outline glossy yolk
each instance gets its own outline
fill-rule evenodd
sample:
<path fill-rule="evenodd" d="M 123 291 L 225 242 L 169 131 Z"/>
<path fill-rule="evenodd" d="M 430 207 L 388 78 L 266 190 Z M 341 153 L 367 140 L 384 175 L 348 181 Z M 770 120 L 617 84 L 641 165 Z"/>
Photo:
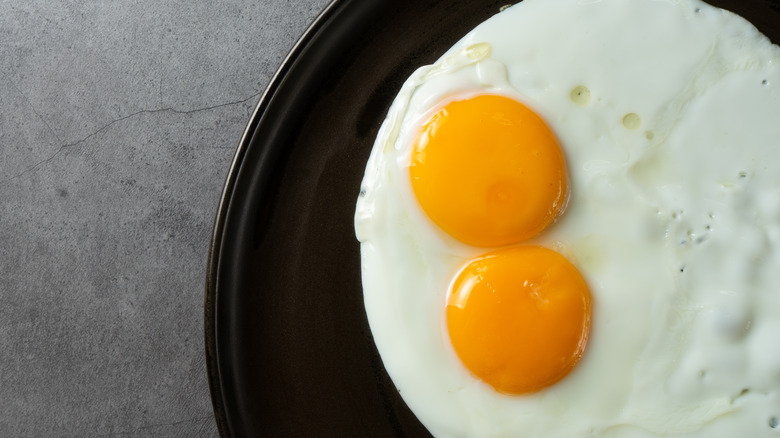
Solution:
<path fill-rule="evenodd" d="M 567 184 L 563 154 L 555 136 L 543 120 L 531 110 L 516 100 L 499 95 L 479 95 L 470 99 L 451 102 L 434 114 L 422 127 L 414 146 L 410 171 L 413 189 L 422 208 L 437 225 L 453 237 L 467 244 L 483 247 L 501 246 L 526 240 L 539 232 L 557 218 L 565 204 L 567 193 Z"/>
<path fill-rule="evenodd" d="M 586 285 L 576 268 L 557 252 L 537 246 L 521 246 L 494 251 L 474 260 L 464 268 L 455 280 L 447 302 L 446 313 L 449 336 L 455 351 L 463 363 L 473 374 L 502 393 L 519 394 L 534 392 L 551 385 L 566 376 L 580 359 L 588 337 L 590 321 L 590 295 Z"/>

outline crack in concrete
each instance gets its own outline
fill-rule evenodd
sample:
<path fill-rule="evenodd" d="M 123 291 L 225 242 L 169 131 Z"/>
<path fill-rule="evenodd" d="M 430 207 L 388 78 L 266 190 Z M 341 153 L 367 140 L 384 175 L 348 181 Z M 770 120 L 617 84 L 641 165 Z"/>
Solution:
<path fill-rule="evenodd" d="M 58 143 L 62 143 L 62 140 L 48 123 L 46 119 L 38 112 L 28 97 L 5 72 L 1 72 L 3 76 L 8 82 L 25 101 L 36 116 L 44 125 L 49 131 L 54 136 Z"/>
<path fill-rule="evenodd" d="M 160 39 L 159 50 L 160 63 L 159 68 L 160 68 L 159 89 L 159 103 L 160 107 L 163 107 L 163 86 L 164 72 L 163 68 L 164 64 L 162 53 L 163 49 L 163 40 L 165 37 L 164 24 L 163 29 L 161 33 Z"/>
<path fill-rule="evenodd" d="M 51 161 L 64 151 L 83 143 L 104 131 L 115 124 L 142 114 L 150 114 L 168 112 L 179 114 L 187 115 L 199 112 L 207 111 L 229 106 L 245 103 L 259 96 L 261 93 L 257 92 L 244 99 L 190 110 L 178 110 L 172 107 L 147 110 L 141 110 L 113 120 L 90 134 L 79 140 L 68 144 L 63 144 L 52 154 L 48 157 L 26 168 L 17 174 L 4 180 L 0 181 L 0 185 L 5 184 L 26 174 Z M 46 126 L 49 126 L 41 116 L 41 119 Z M 52 132 L 59 141 L 56 133 Z M 33 108 L 33 113 L 38 114 Z"/>
<path fill-rule="evenodd" d="M 203 424 L 213 417 L 209 416 L 204 416 L 191 419 L 173 422 L 153 424 L 141 427 L 128 431 L 113 432 L 103 435 L 99 435 L 96 437 L 106 438 L 110 437 L 114 437 L 131 434 L 138 434 L 139 432 L 146 431 L 156 428 L 170 426 L 175 426 L 187 423 L 201 423 L 201 429 L 203 428 Z"/>

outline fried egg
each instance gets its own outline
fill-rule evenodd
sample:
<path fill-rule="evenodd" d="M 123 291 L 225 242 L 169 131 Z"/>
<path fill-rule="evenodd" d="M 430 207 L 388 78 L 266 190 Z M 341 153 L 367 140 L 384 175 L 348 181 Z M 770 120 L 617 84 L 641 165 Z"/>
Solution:
<path fill-rule="evenodd" d="M 696 0 L 526 0 L 493 16 L 461 39 L 434 64 L 419 68 L 405 83 L 390 108 L 368 160 L 355 215 L 355 231 L 360 244 L 364 300 L 371 331 L 382 361 L 403 399 L 428 430 L 436 437 L 647 437 L 668 436 L 691 437 L 775 436 L 780 425 L 780 336 L 780 207 L 780 93 L 780 50 L 744 19 Z"/>

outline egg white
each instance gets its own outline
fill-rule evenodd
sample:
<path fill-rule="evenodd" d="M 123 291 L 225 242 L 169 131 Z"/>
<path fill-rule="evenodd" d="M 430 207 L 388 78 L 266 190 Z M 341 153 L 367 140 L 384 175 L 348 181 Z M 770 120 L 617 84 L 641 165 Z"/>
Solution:
<path fill-rule="evenodd" d="M 774 249 L 780 239 L 780 124 L 776 123 L 780 108 L 780 51 L 744 19 L 696 0 L 526 0 L 485 21 L 456 44 L 435 64 L 418 69 L 400 90 L 381 129 L 368 162 L 355 217 L 356 234 L 361 243 L 364 298 L 372 334 L 388 373 L 411 410 L 435 436 L 635 437 L 672 436 L 700 437 L 773 436 L 780 421 L 780 350 L 774 346 L 780 336 L 780 255 Z M 470 259 L 487 251 L 457 242 L 431 223 L 418 205 L 411 188 L 408 170 L 412 144 L 422 121 L 445 101 L 485 92 L 509 95 L 527 104 L 546 120 L 563 145 L 571 186 L 570 204 L 561 219 L 530 242 L 556 249 L 577 266 L 591 289 L 593 308 L 591 335 L 584 357 L 572 373 L 554 386 L 528 396 L 503 396 L 471 375 L 461 364 L 448 342 L 444 318 L 445 295 L 454 274 Z M 573 103 L 570 91 L 584 85 L 592 95 L 585 106 Z M 622 122 L 631 113 L 638 115 L 639 125 Z"/>

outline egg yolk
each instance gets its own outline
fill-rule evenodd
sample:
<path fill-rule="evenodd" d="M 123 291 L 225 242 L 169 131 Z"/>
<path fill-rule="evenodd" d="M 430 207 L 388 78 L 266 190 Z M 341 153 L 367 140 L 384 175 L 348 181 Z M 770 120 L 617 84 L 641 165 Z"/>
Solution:
<path fill-rule="evenodd" d="M 421 129 L 414 146 L 410 168 L 411 182 L 418 201 L 428 216 L 442 229 L 454 238 L 473 246 L 488 247 L 501 246 L 526 240 L 539 232 L 556 219 L 565 205 L 567 193 L 567 181 L 562 150 L 553 133 L 542 119 L 530 109 L 514 99 L 497 95 L 480 95 L 468 99 L 450 102 L 428 119 Z"/>
<path fill-rule="evenodd" d="M 446 311 L 448 333 L 455 351 L 465 366 L 476 376 L 500 392 L 510 394 L 520 394 L 538 391 L 559 381 L 571 371 L 581 357 L 587 341 L 590 322 L 590 296 L 587 286 L 576 268 L 557 252 L 538 246 L 522 246 L 498 250 L 479 257 L 466 266 L 456 278 L 447 300 Z"/>

